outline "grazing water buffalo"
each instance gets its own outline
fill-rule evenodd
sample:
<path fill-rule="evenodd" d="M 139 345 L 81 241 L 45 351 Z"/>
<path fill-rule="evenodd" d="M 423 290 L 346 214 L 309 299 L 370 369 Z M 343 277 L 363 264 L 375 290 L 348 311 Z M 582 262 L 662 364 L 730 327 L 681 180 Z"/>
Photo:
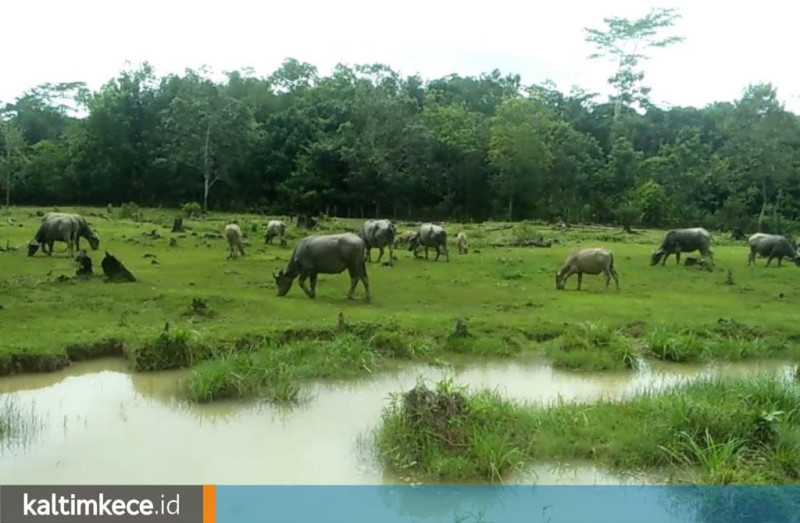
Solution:
<path fill-rule="evenodd" d="M 265 243 L 270 244 L 273 238 L 279 237 L 281 245 L 284 246 L 286 245 L 286 241 L 285 236 L 286 225 L 283 221 L 277 220 L 270 220 L 267 225 L 267 230 L 265 236 Z"/>
<path fill-rule="evenodd" d="M 676 264 L 680 264 L 680 256 L 682 252 L 690 252 L 699 251 L 702 256 L 714 257 L 710 248 L 711 238 L 710 234 L 705 228 L 697 228 L 675 229 L 668 232 L 659 248 L 653 251 L 650 265 L 653 266 L 662 260 L 662 266 L 665 265 L 667 259 L 670 254 L 674 254 L 676 258 Z"/>
<path fill-rule="evenodd" d="M 80 237 L 86 238 L 93 250 L 97 250 L 100 242 L 99 238 L 82 216 L 76 214 L 60 213 L 47 213 L 43 218 L 40 227 L 28 246 L 28 256 L 33 256 L 40 246 L 45 254 L 52 255 L 54 242 L 61 241 L 67 243 L 68 256 L 72 257 L 74 250 L 80 248 L 79 241 Z"/>
<path fill-rule="evenodd" d="M 404 245 L 408 245 L 410 241 L 417 233 L 413 231 L 407 231 L 395 237 L 394 248 Z"/>
<path fill-rule="evenodd" d="M 429 224 L 422 224 L 419 229 L 409 241 L 409 251 L 413 252 L 415 257 L 417 257 L 417 249 L 420 245 L 425 247 L 425 258 L 428 259 L 428 251 L 429 247 L 435 247 L 437 252 L 435 260 L 437 262 L 442 251 L 442 249 L 446 257 L 446 261 L 449 262 L 449 253 L 447 247 L 447 235 L 445 230 L 440 226 L 428 223 Z"/>
<path fill-rule="evenodd" d="M 43 224 L 49 218 L 66 216 L 71 217 L 77 220 L 79 226 L 78 235 L 75 239 L 75 248 L 80 250 L 80 238 L 83 237 L 88 241 L 92 250 L 96 250 L 99 248 L 100 240 L 97 234 L 89 226 L 87 221 L 82 215 L 75 213 L 69 213 L 51 212 L 45 214 L 42 220 Z M 52 243 L 51 241 L 50 246 L 52 251 Z"/>
<path fill-rule="evenodd" d="M 456 238 L 456 243 L 458 250 L 459 254 L 464 254 L 468 253 L 468 242 L 467 238 L 466 233 L 462 231 L 463 232 L 459 232 Z"/>
<path fill-rule="evenodd" d="M 750 248 L 750 252 L 748 258 L 748 266 L 755 263 L 755 259 L 757 254 L 762 257 L 768 258 L 766 265 L 768 267 L 774 258 L 778 258 L 778 266 L 781 267 L 782 258 L 786 257 L 795 262 L 796 265 L 800 266 L 800 258 L 795 247 L 785 236 L 760 233 L 756 233 L 748 238 L 748 244 Z"/>
<path fill-rule="evenodd" d="M 243 248 L 243 239 L 240 227 L 235 223 L 230 223 L 224 228 L 224 233 L 228 246 L 228 254 L 227 259 L 231 259 L 236 258 L 238 253 L 245 256 L 245 252 Z"/>
<path fill-rule="evenodd" d="M 290 289 L 295 278 L 299 275 L 299 284 L 309 298 L 314 298 L 318 274 L 339 274 L 347 268 L 351 281 L 350 289 L 347 295 L 348 299 L 353 299 L 356 285 L 360 279 L 365 289 L 367 303 L 371 300 L 369 281 L 366 268 L 366 245 L 363 239 L 352 233 L 310 236 L 303 239 L 295 248 L 287 265 L 273 275 L 278 288 L 278 296 L 285 296 Z M 305 286 L 305 279 L 310 279 L 311 290 Z"/>
<path fill-rule="evenodd" d="M 371 248 L 379 248 L 379 255 L 377 261 L 379 263 L 384 253 L 384 248 L 388 246 L 389 252 L 389 265 L 393 267 L 393 252 L 396 235 L 396 229 L 390 220 L 386 219 L 380 220 L 368 220 L 362 226 L 357 235 L 365 241 L 367 261 L 371 261 Z"/>
<path fill-rule="evenodd" d="M 605 284 L 605 289 L 609 288 L 610 280 L 613 276 L 615 282 L 616 288 L 619 289 L 619 285 L 618 274 L 614 267 L 614 260 L 613 253 L 609 250 L 601 248 L 587 248 L 571 253 L 567 258 L 564 264 L 556 274 L 556 290 L 564 290 L 566 281 L 572 274 L 577 274 L 578 279 L 577 290 L 581 290 L 582 278 L 582 274 L 598 275 L 596 274 L 604 273 L 606 277 Z"/>

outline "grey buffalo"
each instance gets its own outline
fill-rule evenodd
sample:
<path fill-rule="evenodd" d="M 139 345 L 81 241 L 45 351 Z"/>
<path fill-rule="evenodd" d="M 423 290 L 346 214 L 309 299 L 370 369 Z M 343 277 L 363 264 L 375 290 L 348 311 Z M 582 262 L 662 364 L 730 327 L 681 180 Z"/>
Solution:
<path fill-rule="evenodd" d="M 773 259 L 777 257 L 779 268 L 784 257 L 788 258 L 800 266 L 800 258 L 795 247 L 785 236 L 760 233 L 756 233 L 748 238 L 748 244 L 750 248 L 750 252 L 748 258 L 748 265 L 754 264 L 756 255 L 767 258 L 766 266 L 769 266 Z"/>
<path fill-rule="evenodd" d="M 267 225 L 267 230 L 265 236 L 265 243 L 270 244 L 275 237 L 278 237 L 282 246 L 286 246 L 286 242 L 285 235 L 286 225 L 283 221 L 277 220 L 270 220 Z"/>
<path fill-rule="evenodd" d="M 245 255 L 245 252 L 243 246 L 243 236 L 240 227 L 235 223 L 228 223 L 223 231 L 228 245 L 228 254 L 227 259 L 232 259 L 236 258 L 238 254 Z"/>
<path fill-rule="evenodd" d="M 619 283 L 618 274 L 615 269 L 613 253 L 609 250 L 601 248 L 587 248 L 571 253 L 567 258 L 564 264 L 556 274 L 556 290 L 564 290 L 567 279 L 574 274 L 577 274 L 577 290 L 581 290 L 582 278 L 583 274 L 597 275 L 601 273 L 605 274 L 605 288 L 609 288 L 610 280 L 613 277 L 617 289 L 619 289 Z"/>
<path fill-rule="evenodd" d="M 310 236 L 303 239 L 295 248 L 286 267 L 273 274 L 278 290 L 278 296 L 285 296 L 290 289 L 295 278 L 299 276 L 299 284 L 309 298 L 314 298 L 318 274 L 341 274 L 345 269 L 349 272 L 351 283 L 347 298 L 353 299 L 356 286 L 360 279 L 366 291 L 366 302 L 371 300 L 369 281 L 366 268 L 366 246 L 364 240 L 354 233 L 343 233 L 328 235 Z M 310 280 L 311 290 L 305 284 L 306 279 Z"/>
<path fill-rule="evenodd" d="M 85 237 L 94 251 L 98 249 L 100 242 L 99 237 L 91 229 L 85 219 L 81 215 L 65 213 L 48 213 L 43 217 L 42 222 L 34 237 L 28 244 L 28 256 L 33 256 L 41 246 L 43 252 L 52 256 L 54 242 L 61 241 L 66 243 L 68 256 L 72 257 L 75 249 L 79 249 L 79 238 Z"/>
<path fill-rule="evenodd" d="M 79 227 L 78 235 L 75 241 L 75 248 L 80 250 L 80 238 L 83 237 L 88 241 L 92 250 L 96 250 L 99 248 L 100 240 L 97 234 L 89 226 L 87 221 L 82 215 L 75 213 L 69 213 L 51 212 L 45 214 L 42 220 L 42 223 L 49 218 L 60 216 L 68 216 L 77 220 Z"/>
<path fill-rule="evenodd" d="M 444 252 L 447 262 L 449 262 L 449 254 L 447 246 L 447 235 L 445 230 L 440 226 L 428 223 L 421 225 L 417 233 L 414 234 L 409 241 L 409 246 L 408 250 L 413 252 L 415 257 L 417 257 L 417 249 L 421 246 L 425 246 L 425 258 L 428 259 L 429 247 L 436 247 L 436 256 L 435 260 L 438 261 L 441 253 Z"/>
<path fill-rule="evenodd" d="M 358 236 L 364 240 L 366 247 L 366 251 L 367 261 L 371 261 L 371 248 L 379 248 L 379 255 L 377 261 L 379 263 L 384 253 L 384 248 L 388 247 L 389 251 L 389 265 L 393 266 L 394 257 L 393 252 L 397 232 L 395 227 L 390 220 L 386 219 L 380 220 L 369 220 L 364 223 L 358 233 Z"/>
<path fill-rule="evenodd" d="M 713 257 L 713 253 L 710 248 L 711 238 L 710 234 L 705 228 L 697 228 L 675 229 L 668 232 L 659 248 L 653 252 L 650 265 L 655 266 L 660 260 L 664 266 L 670 254 L 674 254 L 676 259 L 676 264 L 680 263 L 680 254 L 699 251 L 702 256 Z"/>

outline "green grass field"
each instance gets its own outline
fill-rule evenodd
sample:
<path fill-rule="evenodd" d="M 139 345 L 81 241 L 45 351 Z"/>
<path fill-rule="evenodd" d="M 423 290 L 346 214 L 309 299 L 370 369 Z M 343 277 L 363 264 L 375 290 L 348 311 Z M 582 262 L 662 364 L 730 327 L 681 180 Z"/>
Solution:
<path fill-rule="evenodd" d="M 63 208 L 58 210 L 83 213 L 102 239 L 99 251 L 91 251 L 96 277 L 87 280 L 74 277 L 77 263 L 67 257 L 65 244 L 57 242 L 54 255 L 27 256 L 26 246 L 42 220 L 35 213 L 54 209 L 14 208 L 0 220 L 0 247 L 11 249 L 0 253 L 0 322 L 3 326 L 0 368 L 4 372 L 56 369 L 70 359 L 147 349 L 158 353 L 158 339 L 167 321 L 179 337 L 188 332 L 211 348 L 290 330 L 335 329 L 340 311 L 350 325 L 390 325 L 392 330 L 438 337 L 449 335 L 457 318 L 465 320 L 472 338 L 464 340 L 448 338 L 440 345 L 445 352 L 506 355 L 537 347 L 558 365 L 574 368 L 602 369 L 630 365 L 630 350 L 678 361 L 718 357 L 757 357 L 793 354 L 800 330 L 794 318 L 799 298 L 800 269 L 787 262 L 783 267 L 748 267 L 745 244 L 715 237 L 715 270 L 675 265 L 674 257 L 664 266 L 649 267 L 649 254 L 663 236 L 663 230 L 631 235 L 608 228 L 576 228 L 563 232 L 534 224 L 446 224 L 451 237 L 450 262 L 416 259 L 405 249 L 397 250 L 395 267 L 374 263 L 368 267 L 374 301 L 366 304 L 362 286 L 357 287 L 355 301 L 344 298 L 350 281 L 346 274 L 319 277 L 316 300 L 307 299 L 296 282 L 287 297 L 279 298 L 271 274 L 285 264 L 296 241 L 309 233 L 290 225 L 288 246 L 264 245 L 265 216 L 212 214 L 203 220 L 184 219 L 186 234 L 169 233 L 176 210 L 144 210 L 137 219 L 108 216 L 105 209 Z M 586 276 L 580 293 L 574 276 L 563 291 L 555 290 L 554 273 L 571 250 L 589 245 L 612 248 L 622 289 L 604 291 L 602 277 Z M 247 236 L 246 256 L 229 261 L 221 231 L 229 219 L 236 219 Z M 105 283 L 100 265 L 105 250 L 120 259 L 139 280 L 134 283 Z M 492 247 L 510 240 L 537 236 L 559 241 L 552 248 Z M 133 362 L 136 369 L 183 366 L 218 355 L 205 349 L 165 365 Z M 324 220 L 321 233 L 354 230 L 362 220 Z M 581 358 L 604 344 L 603 336 L 615 336 L 614 358 Z M 537 344 L 576 330 L 589 342 L 569 342 L 560 337 L 561 347 Z M 452 239 L 462 229 L 470 236 L 470 253 L 459 256 Z M 708 344 L 708 328 L 723 333 Z M 398 221 L 398 231 L 413 230 L 415 226 Z M 206 308 L 192 306 L 193 300 L 203 300 Z M 617 333 L 628 336 L 621 343 Z M 168 245 L 174 236 L 178 246 Z"/>
<path fill-rule="evenodd" d="M 395 267 L 371 263 L 369 273 L 374 296 L 372 303 L 363 302 L 363 288 L 357 286 L 357 300 L 344 299 L 350 281 L 346 274 L 320 277 L 316 301 L 305 297 L 296 282 L 286 298 L 278 298 L 271 273 L 285 264 L 296 241 L 309 232 L 290 227 L 288 246 L 263 245 L 265 217 L 238 215 L 214 215 L 204 220 L 185 220 L 187 234 L 170 234 L 170 226 L 178 211 L 145 211 L 142 221 L 107 216 L 104 209 L 59 209 L 84 213 L 101 238 L 100 250 L 92 252 L 95 274 L 102 275 L 100 264 L 105 250 L 119 258 L 139 280 L 135 283 L 111 284 L 98 277 L 87 280 L 75 278 L 76 262 L 66 257 L 65 244 L 56 244 L 55 255 L 27 257 L 25 246 L 41 221 L 32 208 L 17 208 L 0 223 L 0 246 L 13 248 L 0 254 L 3 360 L 40 354 L 66 355 L 65 348 L 116 339 L 133 346 L 156 338 L 167 323 L 195 331 L 210 343 L 229 342 L 248 336 L 294 329 L 335 328 L 340 311 L 350 324 L 393 321 L 401 330 L 448 333 L 458 317 L 464 319 L 470 331 L 489 336 L 512 332 L 560 334 L 566 324 L 590 322 L 642 332 L 663 325 L 678 335 L 682 329 L 704 329 L 724 319 L 763 329 L 787 346 L 800 331 L 794 320 L 800 271 L 790 263 L 781 268 L 747 267 L 745 245 L 715 240 L 715 271 L 675 265 L 649 267 L 649 254 L 664 232 L 652 230 L 638 236 L 601 228 L 574 229 L 566 233 L 526 223 L 490 233 L 504 224 L 447 225 L 451 238 L 462 229 L 470 235 L 471 253 L 460 256 L 451 244 L 451 262 L 414 259 L 406 249 L 398 250 Z M 583 291 L 576 291 L 574 276 L 563 291 L 555 291 L 554 272 L 572 249 L 585 246 L 605 246 L 613 249 L 622 289 L 604 291 L 602 277 L 585 277 Z M 227 220 L 236 218 L 248 237 L 247 256 L 226 261 L 226 245 L 220 234 Z M 539 234 L 560 241 L 551 248 L 490 247 L 490 243 Z M 322 223 L 323 233 L 355 229 L 362 220 L 330 220 Z M 205 300 L 207 311 L 191 309 L 194 299 Z M 400 231 L 414 229 L 400 221 Z M 175 247 L 168 246 L 171 237 L 178 239 Z M 731 270 L 734 284 L 725 283 Z"/>

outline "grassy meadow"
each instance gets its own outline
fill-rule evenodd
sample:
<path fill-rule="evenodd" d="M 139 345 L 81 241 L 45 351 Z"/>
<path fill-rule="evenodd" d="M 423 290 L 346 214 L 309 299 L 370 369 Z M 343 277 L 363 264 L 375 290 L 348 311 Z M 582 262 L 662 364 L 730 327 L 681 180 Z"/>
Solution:
<path fill-rule="evenodd" d="M 91 252 L 95 277 L 76 278 L 77 262 L 67 257 L 64 243 L 56 243 L 54 256 L 27 256 L 26 246 L 48 208 L 13 208 L 0 219 L 0 322 L 4 331 L 0 351 L 0 373 L 54 370 L 70 362 L 97 355 L 124 354 L 136 371 L 194 366 L 197 372 L 190 387 L 195 397 L 208 401 L 218 397 L 258 393 L 277 373 L 247 378 L 244 384 L 219 383 L 219 395 L 201 384 L 218 382 L 224 368 L 270 365 L 291 368 L 306 361 L 302 377 L 347 377 L 356 368 L 373 369 L 394 359 L 435 360 L 449 355 L 490 356 L 542 355 L 558 366 L 580 370 L 634 368 L 640 356 L 680 362 L 765 357 L 796 358 L 800 328 L 795 319 L 796 304 L 800 303 L 800 269 L 788 262 L 782 267 L 747 266 L 747 246 L 715 235 L 715 268 L 676 266 L 673 257 L 663 266 L 649 267 L 649 256 L 665 232 L 645 231 L 633 234 L 602 227 L 575 227 L 563 232 L 548 225 L 524 223 L 445 224 L 450 234 L 450 262 L 416 259 L 404 248 L 397 249 L 395 267 L 372 263 L 368 269 L 373 295 L 372 303 L 366 303 L 360 283 L 354 300 L 347 300 L 348 274 L 319 276 L 316 300 L 307 299 L 296 281 L 287 297 L 279 298 L 271 274 L 285 265 L 297 240 L 310 233 L 289 222 L 288 245 L 264 244 L 266 216 L 212 213 L 204 219 L 184 218 L 186 233 L 170 233 L 172 223 L 181 210 L 125 209 L 59 208 L 84 215 L 101 238 L 100 250 Z M 587 245 L 612 248 L 622 289 L 604 291 L 602 277 L 585 276 L 580 293 L 574 275 L 563 292 L 555 289 L 554 274 L 570 251 Z M 235 218 L 247 236 L 246 256 L 227 261 L 227 246 L 221 235 L 224 225 Z M 118 258 L 138 279 L 132 283 L 106 283 L 100 266 L 105 250 Z M 321 222 L 320 233 L 355 230 L 363 220 L 326 219 Z M 551 248 L 495 246 L 539 237 L 555 241 Z M 470 253 L 459 255 L 452 239 L 463 229 L 470 238 Z M 356 340 L 349 345 L 336 341 L 340 312 L 348 326 L 346 334 Z M 453 333 L 458 319 L 468 327 L 465 337 Z M 395 221 L 399 232 L 416 229 L 413 223 Z M 314 350 L 308 339 L 324 346 Z"/>

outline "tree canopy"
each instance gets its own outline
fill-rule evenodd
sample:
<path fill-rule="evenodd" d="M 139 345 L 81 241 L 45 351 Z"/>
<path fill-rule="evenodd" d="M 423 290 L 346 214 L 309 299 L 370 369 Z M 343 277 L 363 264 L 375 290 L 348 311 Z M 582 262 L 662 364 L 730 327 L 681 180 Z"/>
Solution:
<path fill-rule="evenodd" d="M 426 82 L 416 76 L 403 77 L 385 64 L 339 66 L 325 77 L 312 65 L 288 58 L 277 70 L 263 78 L 246 71 L 229 72 L 223 81 L 214 81 L 201 70 L 158 77 L 148 64 L 122 72 L 93 93 L 80 84 L 44 84 L 0 109 L 0 186 L 13 204 L 118 204 L 130 201 L 149 206 L 174 206 L 207 200 L 209 208 L 274 213 L 324 213 L 355 217 L 482 220 L 496 218 L 557 220 L 648 226 L 701 225 L 731 229 L 778 229 L 800 219 L 800 121 L 782 106 L 771 83 L 743 86 L 741 100 L 698 108 L 686 107 L 632 109 L 633 98 L 616 96 L 606 102 L 576 87 L 566 94 L 550 84 L 524 86 L 519 77 L 494 71 L 470 78 L 454 74 Z M 68 109 L 77 105 L 80 117 Z"/>

